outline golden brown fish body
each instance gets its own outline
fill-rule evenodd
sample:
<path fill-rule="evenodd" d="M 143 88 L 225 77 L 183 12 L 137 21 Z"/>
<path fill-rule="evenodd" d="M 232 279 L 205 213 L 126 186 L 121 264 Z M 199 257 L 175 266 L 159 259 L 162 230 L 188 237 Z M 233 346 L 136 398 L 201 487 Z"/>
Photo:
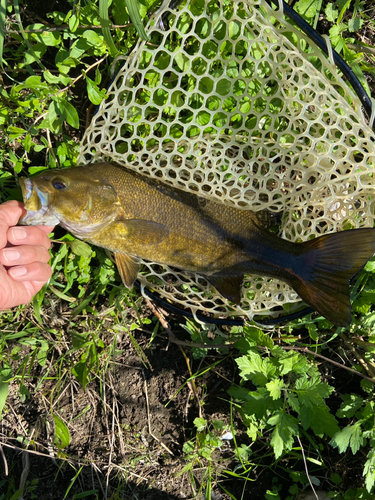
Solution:
<path fill-rule="evenodd" d="M 79 238 L 113 251 L 124 283 L 130 288 L 138 274 L 140 258 L 202 274 L 215 286 L 222 295 L 236 303 L 240 303 L 240 288 L 245 273 L 279 278 L 290 284 L 304 300 L 336 324 L 347 325 L 350 321 L 349 280 L 375 252 L 375 234 L 373 229 L 356 230 L 324 236 L 301 244 L 291 243 L 272 234 L 262 228 L 255 213 L 219 203 L 180 190 L 113 163 L 104 163 L 64 170 L 52 170 L 21 182 L 27 213 L 23 220 L 25 224 L 60 224 Z"/>

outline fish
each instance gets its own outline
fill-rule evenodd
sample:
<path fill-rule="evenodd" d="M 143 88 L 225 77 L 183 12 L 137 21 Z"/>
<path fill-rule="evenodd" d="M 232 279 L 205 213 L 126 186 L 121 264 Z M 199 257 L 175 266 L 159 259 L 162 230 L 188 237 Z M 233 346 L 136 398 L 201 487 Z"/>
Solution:
<path fill-rule="evenodd" d="M 204 276 L 223 297 L 236 304 L 240 304 L 242 284 L 245 274 L 274 278 L 287 282 L 305 302 L 335 325 L 345 327 L 351 323 L 351 306 L 349 292 L 350 281 L 375 253 L 375 228 L 353 229 L 325 235 L 300 243 L 291 242 L 275 235 L 262 225 L 255 211 L 235 207 L 188 192 L 113 162 L 103 162 L 70 168 L 45 171 L 31 178 L 21 178 L 20 182 L 26 211 L 20 222 L 27 225 L 54 225 L 59 224 L 78 238 L 113 252 L 120 275 L 125 286 L 131 288 L 140 270 L 140 260 L 144 259 Z"/>

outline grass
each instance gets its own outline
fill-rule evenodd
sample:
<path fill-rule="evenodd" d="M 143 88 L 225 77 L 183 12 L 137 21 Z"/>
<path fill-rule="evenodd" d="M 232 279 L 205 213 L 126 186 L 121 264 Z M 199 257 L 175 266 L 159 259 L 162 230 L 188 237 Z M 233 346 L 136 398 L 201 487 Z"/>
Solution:
<path fill-rule="evenodd" d="M 374 380 L 375 268 L 372 260 L 358 277 L 352 292 L 354 319 L 350 329 L 339 329 L 314 314 L 266 332 L 256 325 L 228 328 L 203 325 L 169 314 L 144 300 L 136 290 L 125 290 L 110 258 L 101 249 L 93 249 L 56 227 L 51 258 L 54 275 L 32 303 L 0 314 L 0 412 L 2 416 L 0 443 L 3 477 L 0 481 L 0 499 L 42 498 L 46 478 L 55 498 L 182 498 L 182 492 L 190 498 L 248 498 L 294 500 L 301 491 L 322 488 L 337 500 L 373 499 L 375 474 Z M 0 2 L 0 57 L 3 61 L 0 90 L 0 200 L 20 198 L 17 178 L 48 168 L 75 166 L 83 131 L 109 84 L 110 67 L 117 52 L 129 55 L 139 36 L 121 2 L 86 2 L 82 0 L 51 14 L 43 3 Z M 343 55 L 371 95 L 375 95 L 374 8 L 370 2 L 301 0 L 294 7 L 312 25 L 329 35 L 332 45 Z M 157 6 L 143 1 L 138 5 L 142 23 Z"/>

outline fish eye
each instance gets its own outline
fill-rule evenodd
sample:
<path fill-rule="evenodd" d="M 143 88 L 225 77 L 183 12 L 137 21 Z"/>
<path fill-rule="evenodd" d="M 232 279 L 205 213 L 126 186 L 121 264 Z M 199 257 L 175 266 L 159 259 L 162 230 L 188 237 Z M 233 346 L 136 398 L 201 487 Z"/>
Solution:
<path fill-rule="evenodd" d="M 52 185 L 55 189 L 60 190 L 62 190 L 66 188 L 66 183 L 61 180 L 57 179 L 52 181 Z"/>

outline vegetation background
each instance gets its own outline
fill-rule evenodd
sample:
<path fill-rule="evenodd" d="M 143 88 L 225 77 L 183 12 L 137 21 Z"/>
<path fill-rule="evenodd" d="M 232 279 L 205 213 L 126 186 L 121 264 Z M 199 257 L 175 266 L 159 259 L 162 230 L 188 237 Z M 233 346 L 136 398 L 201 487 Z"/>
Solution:
<path fill-rule="evenodd" d="M 54 276 L 30 305 L 0 313 L 0 499 L 36 498 L 73 499 L 175 499 L 180 498 L 293 500 L 305 492 L 340 500 L 373 499 L 375 488 L 374 354 L 375 350 L 375 262 L 370 261 L 352 288 L 354 319 L 350 329 L 337 328 L 315 314 L 265 332 L 255 325 L 243 327 L 203 327 L 182 317 L 165 314 L 134 291 L 125 290 L 109 257 L 99 249 L 93 249 L 56 227 L 51 258 Z M 124 0 L 31 0 L 0 0 L 0 201 L 22 199 L 17 178 L 50 168 L 75 166 L 82 135 L 111 80 L 110 70 L 117 54 L 129 55 L 139 36 L 147 36 L 142 28 L 161 3 L 149 1 L 130 2 L 127 11 Z M 292 5 L 320 33 L 329 35 L 331 42 L 357 74 L 369 95 L 375 95 L 375 7 L 371 0 L 299 0 Z"/>

